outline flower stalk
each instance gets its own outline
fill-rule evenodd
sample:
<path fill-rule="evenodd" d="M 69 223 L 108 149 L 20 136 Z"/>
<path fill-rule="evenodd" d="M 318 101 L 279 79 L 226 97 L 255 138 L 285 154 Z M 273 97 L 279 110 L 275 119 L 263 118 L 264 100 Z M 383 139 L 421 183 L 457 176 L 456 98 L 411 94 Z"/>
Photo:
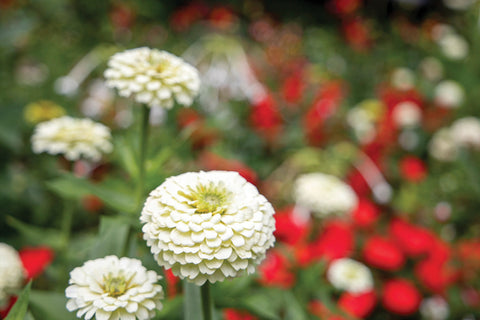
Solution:
<path fill-rule="evenodd" d="M 137 205 L 138 207 L 142 206 L 145 187 L 146 160 L 148 146 L 149 126 L 150 109 L 146 104 L 142 105 L 140 128 L 140 132 L 139 155 L 138 164 L 139 172 L 138 170 L 137 193 Z"/>
<path fill-rule="evenodd" d="M 211 296 L 210 285 L 210 284 L 207 280 L 201 287 L 201 298 L 202 308 L 203 320 L 211 320 L 213 319 L 212 314 L 213 316 L 213 300 Z"/>

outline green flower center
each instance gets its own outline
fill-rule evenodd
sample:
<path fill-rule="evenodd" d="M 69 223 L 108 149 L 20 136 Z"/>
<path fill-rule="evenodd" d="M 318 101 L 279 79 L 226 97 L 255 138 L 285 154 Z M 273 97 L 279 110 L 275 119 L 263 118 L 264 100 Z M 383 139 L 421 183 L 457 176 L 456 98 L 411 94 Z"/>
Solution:
<path fill-rule="evenodd" d="M 121 273 L 119 276 L 114 276 L 110 273 L 109 272 L 108 276 L 104 276 L 103 279 L 103 287 L 102 287 L 105 293 L 112 297 L 117 297 L 123 295 L 128 289 L 128 285 L 129 283 Z"/>
<path fill-rule="evenodd" d="M 213 183 L 206 185 L 199 185 L 195 190 L 190 188 L 190 194 L 186 194 L 182 193 L 189 201 L 191 207 L 196 208 L 195 213 L 217 213 L 222 214 L 226 211 L 227 205 L 229 201 L 230 195 L 230 191 L 229 193 L 221 182 L 217 186 Z"/>

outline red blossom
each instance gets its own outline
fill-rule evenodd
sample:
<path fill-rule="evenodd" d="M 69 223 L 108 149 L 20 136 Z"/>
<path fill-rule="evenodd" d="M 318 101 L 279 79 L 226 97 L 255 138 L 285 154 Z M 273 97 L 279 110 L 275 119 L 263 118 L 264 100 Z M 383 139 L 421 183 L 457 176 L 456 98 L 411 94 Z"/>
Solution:
<path fill-rule="evenodd" d="M 416 312 L 420 304 L 422 298 L 419 292 L 415 286 L 409 281 L 400 278 L 389 280 L 384 284 L 383 291 L 382 302 L 385 309 L 394 313 L 404 316 L 410 315 Z"/>
<path fill-rule="evenodd" d="M 39 276 L 54 259 L 54 251 L 47 247 L 26 247 L 19 251 L 19 255 L 26 273 L 27 279 L 31 279 Z"/>
<path fill-rule="evenodd" d="M 362 228 L 367 228 L 371 227 L 375 224 L 378 219 L 380 215 L 380 209 L 372 202 L 364 198 L 360 198 L 356 208 L 352 214 L 353 220 L 355 225 Z"/>
<path fill-rule="evenodd" d="M 358 10 L 361 6 L 363 0 L 331 0 L 328 4 L 329 9 L 334 13 L 338 15 L 343 16 L 351 14 Z"/>
<path fill-rule="evenodd" d="M 276 222 L 275 225 L 276 229 L 274 235 L 277 241 L 284 243 L 290 246 L 295 246 L 300 243 L 306 241 L 306 239 L 310 230 L 310 225 L 306 222 L 300 221 L 293 215 L 294 207 L 289 207 L 282 210 L 277 211 L 274 216 Z"/>
<path fill-rule="evenodd" d="M 355 16 L 355 17 L 344 20 L 342 24 L 342 29 L 344 37 L 347 43 L 354 49 L 358 51 L 366 51 L 372 46 L 373 42 L 371 26 L 364 19 L 359 16 Z"/>
<path fill-rule="evenodd" d="M 410 223 L 400 218 L 396 218 L 391 221 L 389 228 L 390 233 L 393 238 L 404 252 L 406 254 L 410 256 L 416 256 L 423 255 L 429 253 L 432 248 L 433 244 L 434 238 L 433 234 L 428 230 L 424 228 Z"/>
<path fill-rule="evenodd" d="M 253 128 L 267 141 L 272 142 L 276 139 L 282 129 L 283 123 L 282 117 L 275 101 L 271 95 L 266 95 L 264 98 L 252 105 L 250 113 L 250 122 Z"/>
<path fill-rule="evenodd" d="M 300 70 L 285 78 L 285 79 L 282 85 L 282 95 L 285 100 L 289 103 L 294 104 L 298 103 L 302 98 L 305 85 L 303 78 L 303 74 Z"/>
<path fill-rule="evenodd" d="M 87 195 L 82 198 L 82 204 L 85 209 L 86 210 L 93 213 L 96 212 L 100 211 L 103 207 L 104 206 L 103 202 L 100 198 L 95 195 L 91 194 Z"/>
<path fill-rule="evenodd" d="M 427 170 L 426 166 L 423 161 L 416 157 L 412 156 L 406 156 L 401 160 L 399 165 L 401 174 L 404 179 L 411 182 L 419 182 L 425 179 L 427 175 Z"/>
<path fill-rule="evenodd" d="M 376 295 L 374 291 L 368 291 L 363 293 L 354 294 L 346 292 L 341 295 L 338 302 L 339 307 L 348 313 L 356 317 L 360 318 L 364 318 L 368 316 L 373 310 L 376 304 Z"/>
<path fill-rule="evenodd" d="M 395 242 L 389 239 L 378 236 L 370 236 L 367 240 L 364 246 L 363 251 L 363 257 L 366 263 L 376 268 L 388 271 L 394 271 L 399 270 L 403 266 L 405 262 L 405 258 L 402 252 L 398 247 Z"/>
<path fill-rule="evenodd" d="M 180 280 L 177 276 L 175 276 L 171 270 L 172 269 L 165 269 L 164 274 L 166 282 L 166 287 L 167 295 L 170 299 L 171 298 L 175 297 L 178 293 L 178 291 L 177 286 Z"/>
<path fill-rule="evenodd" d="M 237 19 L 237 18 L 233 11 L 228 8 L 223 6 L 219 6 L 212 9 L 208 16 L 208 20 L 212 26 L 218 29 L 225 30 L 231 28 Z"/>
<path fill-rule="evenodd" d="M 243 311 L 230 308 L 228 308 L 223 310 L 223 319 L 226 320 L 257 320 L 258 318 L 250 314 L 246 311 Z"/>
<path fill-rule="evenodd" d="M 295 275 L 290 269 L 290 264 L 287 258 L 278 251 L 274 250 L 270 250 L 267 254 L 266 258 L 258 268 L 259 274 L 260 275 L 259 282 L 265 286 L 270 286 L 277 287 L 285 289 L 292 287 L 295 281 Z"/>

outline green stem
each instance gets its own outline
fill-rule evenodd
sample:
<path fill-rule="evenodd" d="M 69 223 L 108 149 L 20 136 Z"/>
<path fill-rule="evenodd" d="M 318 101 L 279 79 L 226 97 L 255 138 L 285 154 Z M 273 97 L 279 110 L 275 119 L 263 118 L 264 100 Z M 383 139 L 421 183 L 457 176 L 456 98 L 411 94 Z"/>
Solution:
<path fill-rule="evenodd" d="M 68 247 L 68 245 L 70 237 L 73 218 L 74 208 L 70 200 L 64 200 L 63 203 L 62 221 L 61 224 L 61 232 L 64 243 L 62 244 L 64 249 Z"/>
<path fill-rule="evenodd" d="M 139 160 L 138 164 L 139 172 L 137 190 L 137 206 L 140 211 L 143 200 L 145 187 L 145 180 L 146 164 L 145 166 L 148 143 L 149 128 L 149 124 L 150 108 L 146 105 L 142 105 L 142 115 L 140 133 L 140 141 Z"/>
<path fill-rule="evenodd" d="M 210 288 L 210 284 L 207 280 L 201 287 L 201 294 L 202 306 L 203 320 L 212 320 L 213 308 L 213 301 L 211 295 Z"/>

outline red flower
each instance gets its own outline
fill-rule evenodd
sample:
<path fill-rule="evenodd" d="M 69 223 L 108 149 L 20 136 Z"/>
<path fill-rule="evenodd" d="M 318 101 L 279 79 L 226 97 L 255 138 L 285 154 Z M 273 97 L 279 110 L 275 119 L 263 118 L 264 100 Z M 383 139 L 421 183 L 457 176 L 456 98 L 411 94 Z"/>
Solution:
<path fill-rule="evenodd" d="M 370 227 L 374 225 L 378 219 L 380 214 L 380 209 L 372 202 L 364 198 L 360 198 L 356 209 L 353 211 L 352 215 L 355 225 L 359 227 L 366 228 Z"/>
<path fill-rule="evenodd" d="M 461 268 L 463 277 L 468 281 L 472 281 L 477 275 L 477 271 L 480 270 L 480 239 L 474 239 L 470 240 L 465 240 L 457 244 L 456 253 L 457 258 L 462 266 Z"/>
<path fill-rule="evenodd" d="M 302 76 L 303 76 L 301 71 L 297 71 L 285 79 L 282 86 L 282 94 L 284 99 L 289 103 L 293 104 L 297 103 L 301 100 L 305 86 Z"/>
<path fill-rule="evenodd" d="M 341 295 L 338 302 L 339 307 L 348 313 L 356 317 L 360 318 L 364 318 L 368 316 L 373 310 L 375 306 L 376 302 L 376 296 L 374 291 L 363 292 L 365 293 L 354 294 L 346 292 Z"/>
<path fill-rule="evenodd" d="M 366 197 L 371 194 L 371 190 L 367 182 L 361 173 L 355 168 L 353 168 L 349 173 L 346 178 L 347 183 L 351 186 L 355 193 L 361 197 Z"/>
<path fill-rule="evenodd" d="M 274 141 L 282 129 L 282 125 L 283 121 L 275 101 L 271 95 L 266 95 L 265 97 L 251 107 L 250 122 L 254 129 L 269 142 Z"/>
<path fill-rule="evenodd" d="M 103 202 L 100 198 L 95 195 L 91 194 L 87 195 L 82 198 L 82 204 L 85 209 L 86 210 L 93 213 L 96 212 L 100 211 L 103 207 L 104 206 Z"/>
<path fill-rule="evenodd" d="M 328 5 L 333 13 L 337 14 L 341 16 L 348 15 L 353 13 L 361 6 L 362 2 L 362 0 L 331 0 Z"/>
<path fill-rule="evenodd" d="M 199 156 L 199 161 L 201 165 L 207 170 L 217 170 L 236 171 L 244 178 L 249 182 L 257 186 L 259 181 L 257 175 L 255 171 L 240 161 L 232 159 L 227 159 L 220 156 L 212 152 L 206 151 Z"/>
<path fill-rule="evenodd" d="M 245 311 L 235 310 L 237 309 L 235 309 L 228 308 L 223 310 L 223 319 L 226 320 L 254 320 L 259 319 Z"/>
<path fill-rule="evenodd" d="M 1 309 L 0 310 L 0 319 L 2 319 L 6 318 L 11 309 L 16 302 L 17 300 L 17 296 L 11 296 L 8 302 L 8 303 L 5 308 Z"/>
<path fill-rule="evenodd" d="M 19 255 L 26 273 L 27 279 L 31 279 L 36 277 L 42 273 L 45 269 L 52 261 L 54 257 L 54 251 L 47 247 L 27 247 L 19 251 Z"/>
<path fill-rule="evenodd" d="M 234 24 L 237 19 L 237 18 L 233 12 L 233 11 L 223 6 L 218 6 L 220 7 L 213 8 L 208 17 L 208 19 L 211 25 L 216 28 L 224 30 L 228 29 Z"/>
<path fill-rule="evenodd" d="M 266 286 L 270 286 L 284 288 L 284 289 L 289 288 L 293 285 L 295 281 L 295 277 L 294 273 L 290 271 L 290 264 L 286 257 L 279 252 L 275 250 L 270 250 L 268 253 L 266 258 L 258 268 L 260 276 L 259 282 Z"/>
<path fill-rule="evenodd" d="M 178 293 L 177 284 L 178 286 L 179 281 L 180 281 L 178 277 L 174 275 L 171 269 L 165 269 L 164 274 L 166 282 L 167 292 L 168 297 L 171 298 L 175 297 Z"/>
<path fill-rule="evenodd" d="M 358 51 L 365 51 L 369 49 L 372 45 L 373 41 L 372 37 L 371 26 L 362 18 L 358 16 L 354 16 L 356 17 L 344 20 L 342 24 L 342 28 L 343 34 L 347 43 L 354 49 Z"/>
<path fill-rule="evenodd" d="M 417 256 L 429 253 L 433 245 L 434 237 L 430 231 L 421 227 L 412 224 L 404 220 L 398 218 L 391 221 L 389 228 L 390 233 L 394 239 L 405 253 L 410 256 Z"/>
<path fill-rule="evenodd" d="M 294 246 L 304 241 L 307 237 L 310 229 L 308 223 L 300 221 L 296 218 L 293 214 L 294 207 L 289 207 L 287 208 L 276 212 L 274 216 L 276 223 L 275 225 L 276 229 L 274 235 L 277 241 L 282 242 L 290 246 Z"/>
<path fill-rule="evenodd" d="M 378 236 L 371 236 L 366 242 L 363 249 L 363 256 L 366 263 L 376 268 L 388 271 L 395 271 L 401 268 L 405 262 L 405 258 L 402 252 L 395 243 L 394 241 Z"/>
<path fill-rule="evenodd" d="M 398 279 L 393 279 L 386 282 L 383 289 L 383 293 L 382 302 L 384 307 L 388 310 L 394 313 L 405 316 L 410 315 L 416 312 L 418 308 L 422 298 L 420 294 L 414 285 L 409 281 L 404 279 L 396 278 Z"/>
<path fill-rule="evenodd" d="M 412 156 L 405 156 L 400 162 L 399 167 L 400 165 L 400 170 L 402 177 L 408 181 L 413 182 L 418 182 L 423 181 L 427 174 L 427 170 L 425 165 L 423 161 L 416 157 Z"/>

